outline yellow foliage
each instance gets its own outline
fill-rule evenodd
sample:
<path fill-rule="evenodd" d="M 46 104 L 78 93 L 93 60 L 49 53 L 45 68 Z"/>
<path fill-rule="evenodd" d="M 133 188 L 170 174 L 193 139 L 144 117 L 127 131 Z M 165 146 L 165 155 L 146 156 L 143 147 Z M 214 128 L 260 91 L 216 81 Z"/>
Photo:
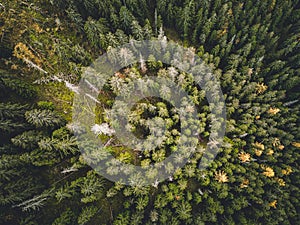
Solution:
<path fill-rule="evenodd" d="M 258 83 L 256 86 L 256 91 L 258 94 L 262 94 L 263 93 L 267 90 L 268 86 L 263 83 Z"/>
<path fill-rule="evenodd" d="M 275 152 L 271 149 L 268 149 L 267 155 L 273 155 L 274 153 Z"/>
<path fill-rule="evenodd" d="M 267 176 L 268 177 L 274 177 L 275 175 L 274 171 L 271 167 L 267 167 L 263 169 L 265 169 L 265 172 L 264 170 L 263 175 Z"/>
<path fill-rule="evenodd" d="M 242 183 L 240 184 L 240 188 L 244 188 L 248 187 L 249 183 L 249 180 L 248 179 L 244 179 Z"/>
<path fill-rule="evenodd" d="M 28 60 L 32 61 L 38 65 L 42 64 L 41 63 L 41 59 L 40 61 L 33 53 L 24 43 L 20 42 L 14 47 L 14 53 L 13 51 L 14 56 L 18 58 L 18 59 L 22 59 L 24 61 Z"/>
<path fill-rule="evenodd" d="M 273 146 L 276 147 L 274 146 L 279 146 L 280 144 L 280 140 L 278 138 L 274 138 L 273 142 L 272 143 Z"/>
<path fill-rule="evenodd" d="M 284 149 L 284 145 L 279 145 L 278 148 L 279 150 L 283 150 Z"/>
<path fill-rule="evenodd" d="M 14 63 L 11 67 L 12 70 L 17 70 L 18 68 L 19 67 L 15 64 Z"/>
<path fill-rule="evenodd" d="M 300 143 L 298 142 L 294 142 L 291 144 L 295 147 L 300 148 Z"/>
<path fill-rule="evenodd" d="M 255 147 L 261 150 L 264 150 L 264 145 L 262 143 L 256 142 L 252 145 Z"/>
<path fill-rule="evenodd" d="M 219 183 L 223 183 L 228 182 L 228 178 L 227 174 L 223 171 L 217 171 L 219 172 L 215 172 L 215 181 L 216 179 Z"/>
<path fill-rule="evenodd" d="M 257 150 L 256 148 L 255 153 L 257 156 L 261 156 L 262 154 L 262 150 Z"/>
<path fill-rule="evenodd" d="M 272 106 L 268 111 L 269 114 L 275 115 L 281 110 L 277 108 L 272 108 Z"/>
<path fill-rule="evenodd" d="M 36 23 L 33 24 L 33 29 L 38 33 L 42 33 L 43 31 L 42 27 L 41 29 L 40 26 Z"/>
<path fill-rule="evenodd" d="M 293 172 L 291 167 L 287 167 L 287 168 L 282 170 L 282 174 L 284 175 L 288 175 L 292 173 Z"/>
<path fill-rule="evenodd" d="M 280 186 L 285 186 L 286 185 L 284 180 L 282 178 L 278 178 L 277 181 Z"/>
<path fill-rule="evenodd" d="M 243 153 L 239 153 L 239 158 L 243 163 L 248 162 L 250 161 L 251 157 L 249 153 L 241 152 Z"/>
<path fill-rule="evenodd" d="M 270 207 L 276 208 L 277 200 L 275 200 L 271 202 L 269 204 Z"/>

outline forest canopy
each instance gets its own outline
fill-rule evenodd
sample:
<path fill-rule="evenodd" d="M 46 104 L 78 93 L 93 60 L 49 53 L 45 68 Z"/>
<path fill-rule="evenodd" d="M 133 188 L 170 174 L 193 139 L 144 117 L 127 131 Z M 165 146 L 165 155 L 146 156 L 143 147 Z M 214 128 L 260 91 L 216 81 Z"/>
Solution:
<path fill-rule="evenodd" d="M 61 225 L 104 224 L 124 225 L 128 224 L 250 224 L 298 224 L 300 220 L 300 172 L 299 161 L 300 139 L 299 121 L 300 75 L 300 3 L 296 0 L 235 1 L 219 0 L 186 1 L 163 0 L 1 0 L 0 6 L 0 225 L 30 224 Z M 169 48 L 167 43 L 174 43 L 187 51 L 182 58 L 192 64 L 197 62 L 205 73 L 202 79 L 208 82 L 203 86 L 197 85 L 197 78 L 181 68 L 164 62 L 173 62 L 179 54 L 174 54 L 175 47 Z M 120 63 L 121 67 L 102 84 L 103 73 L 92 73 L 97 66 L 97 59 L 107 55 L 107 63 Z M 125 168 L 119 167 L 120 163 L 145 168 L 154 168 L 143 175 L 135 173 L 129 178 L 130 186 L 124 180 L 116 181 L 109 179 L 104 174 L 113 176 L 128 172 Z M 224 104 L 212 104 L 208 95 L 213 86 L 210 82 L 213 78 L 220 84 Z M 100 149 L 83 135 L 87 131 L 75 123 L 77 116 L 82 123 L 87 122 L 90 114 L 94 115 L 92 122 L 87 128 L 94 138 L 105 144 Z M 136 49 L 143 40 L 148 40 L 151 53 L 147 57 L 137 56 L 138 60 L 132 64 L 134 52 L 124 46 Z M 130 97 L 131 90 L 137 92 L 141 98 L 127 111 L 126 101 L 120 101 L 119 95 Z M 88 91 L 83 99 L 92 102 L 93 106 L 74 103 L 81 91 L 83 80 Z M 170 99 L 180 92 L 176 88 L 184 90 L 190 97 L 181 97 L 177 109 Z M 106 160 L 107 155 L 114 156 L 112 163 L 97 169 L 92 164 Z M 220 140 L 211 138 L 214 129 L 220 130 L 224 126 L 225 136 Z M 144 96 L 148 83 L 161 97 Z M 173 154 L 173 159 L 161 169 L 150 166 L 165 162 Z M 213 112 L 225 113 L 226 117 L 222 121 L 215 118 Z M 215 146 L 219 151 L 212 154 L 206 152 L 207 146 Z M 156 180 L 157 175 L 163 172 L 169 176 L 163 181 Z M 121 124 L 120 115 L 128 122 L 124 128 L 114 129 Z M 198 166 L 201 162 L 211 162 L 204 170 Z M 142 144 L 132 146 L 134 138 L 143 140 Z M 143 178 L 152 181 L 145 186 L 142 182 Z M 144 82 L 155 78 L 158 83 Z M 99 71 L 109 71 L 103 65 Z M 181 115 L 191 116 L 186 121 Z M 82 153 L 83 146 L 89 157 Z M 195 152 L 191 146 L 197 146 Z"/>

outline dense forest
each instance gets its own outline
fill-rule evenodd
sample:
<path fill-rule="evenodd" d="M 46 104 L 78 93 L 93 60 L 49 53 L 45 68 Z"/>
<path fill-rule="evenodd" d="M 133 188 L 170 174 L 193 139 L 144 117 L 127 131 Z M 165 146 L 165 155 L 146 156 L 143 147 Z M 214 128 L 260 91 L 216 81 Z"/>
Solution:
<path fill-rule="evenodd" d="M 109 224 L 117 225 L 152 224 L 184 225 L 189 224 L 262 224 L 299 224 L 300 218 L 300 151 L 299 108 L 300 88 L 300 4 L 298 0 L 231 1 L 225 0 L 181 0 L 0 0 L 0 225 L 56 225 Z M 201 67 L 206 73 L 203 78 L 208 84 L 198 86 L 195 77 L 170 63 L 173 56 L 179 58 L 175 44 L 185 49 L 184 60 L 201 62 Z M 92 72 L 98 66 L 101 71 L 111 71 L 96 60 L 102 56 L 108 56 L 105 62 L 121 64 L 119 70 L 112 73 L 100 90 L 92 85 L 104 74 Z M 130 91 L 137 91 L 142 97 L 146 89 L 144 80 L 148 77 L 158 78 L 151 85 L 162 97 L 131 98 Z M 151 54 L 132 63 L 129 58 L 143 40 L 150 40 Z M 144 174 L 132 173 L 128 181 L 108 179 L 110 175 L 128 174 L 127 167 L 120 167 L 120 163 L 141 168 L 151 168 Z M 208 93 L 215 87 L 209 83 L 212 74 L 220 85 L 224 104 L 212 103 Z M 210 133 L 223 127 L 225 134 L 221 141 L 212 139 Z M 175 88 L 182 89 L 189 95 L 181 98 L 177 105 L 170 99 L 179 92 Z M 119 95 L 138 101 L 127 110 Z M 114 157 L 110 164 L 98 168 L 92 165 L 107 159 L 108 155 Z M 94 115 L 89 122 L 87 131 L 74 122 L 88 123 L 90 113 Z M 79 98 L 83 88 L 96 95 L 85 94 L 90 98 Z M 160 171 L 169 175 L 165 180 L 155 180 Z M 163 167 L 151 167 L 166 161 L 171 155 L 175 157 Z M 124 128 L 115 129 L 121 124 L 120 115 L 128 122 Z M 216 119 L 213 112 L 226 114 L 223 120 Z M 219 149 L 215 154 L 206 152 L 211 145 Z M 145 141 L 141 145 L 128 144 L 134 139 Z M 94 139 L 105 144 L 100 148 L 93 143 Z M 93 134 L 93 140 L 88 140 L 86 133 Z M 198 165 L 207 161 L 205 170 Z M 87 82 L 87 75 L 92 78 L 93 84 Z M 89 153 L 89 158 L 82 152 L 82 148 Z M 151 184 L 143 184 L 143 179 L 149 180 Z M 176 84 L 176 88 L 170 86 L 169 81 Z M 185 120 L 182 115 L 192 117 Z"/>

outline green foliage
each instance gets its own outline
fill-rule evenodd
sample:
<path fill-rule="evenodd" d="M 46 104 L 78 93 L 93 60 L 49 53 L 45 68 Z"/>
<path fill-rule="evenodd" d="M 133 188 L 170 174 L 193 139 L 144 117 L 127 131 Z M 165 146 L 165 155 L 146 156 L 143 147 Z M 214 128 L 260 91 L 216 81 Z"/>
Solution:
<path fill-rule="evenodd" d="M 39 141 L 42 137 L 43 136 L 41 132 L 34 130 L 30 130 L 32 131 L 27 131 L 11 139 L 11 141 L 15 146 L 23 148 L 23 149 L 32 150 L 38 146 L 38 143 Z"/>
<path fill-rule="evenodd" d="M 90 16 L 84 25 L 84 29 L 88 39 L 92 47 L 105 47 L 101 45 L 101 38 L 100 34 L 102 34 L 106 33 L 108 29 L 107 28 L 105 24 L 106 23 L 105 19 L 101 19 L 98 21 L 93 20 Z"/>
<path fill-rule="evenodd" d="M 81 213 L 78 218 L 78 224 L 81 225 L 88 223 L 94 215 L 98 212 L 98 208 L 94 206 L 89 206 L 91 207 L 86 207 L 82 209 Z"/>
<path fill-rule="evenodd" d="M 129 213 L 127 210 L 125 213 L 119 214 L 117 218 L 115 219 L 114 224 L 115 225 L 125 225 L 130 224 Z"/>
<path fill-rule="evenodd" d="M 18 79 L 14 79 L 10 77 L 4 76 L 6 77 L 0 76 L 0 81 L 9 91 L 13 92 L 22 97 L 28 99 L 32 99 L 36 97 L 37 96 L 37 92 L 35 88 L 31 85 L 23 81 Z M 1 72 L 0 70 L 0 75 L 2 75 Z M 0 96 L 3 97 L 5 96 Z"/>
<path fill-rule="evenodd" d="M 75 215 L 69 207 L 68 209 L 61 214 L 60 217 L 56 218 L 52 224 L 53 225 L 71 225 L 75 223 Z"/>
<path fill-rule="evenodd" d="M 104 182 L 101 178 L 97 177 L 95 173 L 93 172 L 89 172 L 85 178 L 84 177 L 83 181 L 80 186 L 81 190 L 81 194 L 82 193 L 84 197 L 80 200 L 84 203 L 87 203 L 96 201 L 100 199 L 102 197 L 103 193 Z"/>
<path fill-rule="evenodd" d="M 134 17 L 130 11 L 124 6 L 123 5 L 120 9 L 119 16 L 120 14 L 120 19 L 122 26 L 123 30 L 127 31 L 127 33 L 130 29 L 130 27 L 133 20 L 134 22 Z"/>
<path fill-rule="evenodd" d="M 70 198 L 72 197 L 75 192 L 74 189 L 67 184 L 68 185 L 66 185 L 62 187 L 60 187 L 60 189 L 56 191 L 55 196 L 58 201 L 59 202 L 60 202 L 65 199 Z"/>
<path fill-rule="evenodd" d="M 25 111 L 29 108 L 28 105 L 24 105 L 11 103 L 0 103 L 0 118 L 3 119 L 16 119 L 23 118 L 24 116 Z"/>
<path fill-rule="evenodd" d="M 192 208 L 190 204 L 186 202 L 182 202 L 178 207 L 176 211 L 178 213 L 178 217 L 183 220 L 187 220 L 188 219 L 192 216 L 191 214 Z"/>
<path fill-rule="evenodd" d="M 42 110 L 34 109 L 30 111 L 28 111 L 24 114 L 27 121 L 27 122 L 37 127 L 37 128 L 46 127 L 57 127 L 64 124 L 64 120 L 55 112 L 48 110 Z"/>
<path fill-rule="evenodd" d="M 49 110 L 53 111 L 55 108 L 54 104 L 51 102 L 43 101 L 39 101 L 37 104 L 40 109 L 45 110 Z"/>
<path fill-rule="evenodd" d="M 1 119 L 0 122 L 0 131 L 4 133 L 11 133 L 11 132 L 25 127 L 25 125 L 21 123 L 16 123 L 11 120 L 6 119 L 6 120 Z"/>
<path fill-rule="evenodd" d="M 0 44 L 1 68 L 6 69 L 0 71 L 0 224 L 213 224 L 297 224 L 300 220 L 297 211 L 299 207 L 299 100 L 299 9 L 297 1 L 251 1 L 243 2 L 218 0 L 214 1 L 126 0 L 79 0 L 62 0 L 40 1 L 4 0 L 0 5 Z M 186 166 L 177 170 L 168 180 L 145 187 L 141 186 L 139 176 L 131 176 L 133 187 L 106 181 L 87 167 L 83 156 L 79 156 L 76 141 L 61 115 L 71 121 L 71 108 L 73 95 L 64 85 L 65 81 L 76 85 L 82 74 L 82 68 L 88 65 L 106 50 L 135 40 L 150 39 L 156 34 L 163 43 L 165 30 L 169 38 L 194 48 L 197 55 L 210 66 L 221 84 L 226 103 L 227 129 L 226 137 L 217 157 L 207 170 L 201 172 L 197 167 L 200 160 L 207 160 L 203 155 L 210 131 L 210 110 L 205 97 L 205 90 L 201 90 L 189 76 L 156 60 L 158 54 L 163 54 L 165 59 L 170 59 L 172 52 L 163 51 L 155 45 L 151 46 L 155 53 L 145 60 L 142 70 L 138 64 L 124 69 L 107 84 L 109 91 L 100 92 L 100 99 L 105 99 L 99 106 L 99 117 L 105 117 L 105 122 L 115 122 L 101 114 L 113 105 L 115 94 L 128 91 L 126 85 L 147 75 L 171 78 L 187 91 L 196 107 L 199 121 L 183 121 L 167 102 L 151 98 L 144 98 L 130 110 L 128 129 L 141 138 L 149 138 L 144 147 L 146 151 L 131 150 L 113 137 L 106 148 L 121 161 L 146 167 L 152 163 L 161 162 L 172 153 L 176 152 L 179 139 L 195 133 L 195 139 L 200 140 L 199 152 L 192 156 Z M 124 67 L 134 54 L 128 51 L 121 55 L 117 50 L 108 52 L 110 61 L 122 60 Z M 160 94 L 170 98 L 170 89 L 160 84 Z M 193 110 L 183 101 L 181 114 Z M 152 170 L 146 175 L 152 179 L 158 171 Z M 118 173 L 116 167 L 110 166 L 107 171 Z M 23 52 L 16 52 L 16 46 L 23 46 Z M 180 162 L 184 159 L 179 155 L 173 161 Z M 172 170 L 174 166 L 170 163 L 165 170 Z M 152 143 L 160 145 L 150 151 Z M 181 127 L 188 127 L 183 133 L 179 132 Z M 166 133 L 162 134 L 162 127 L 166 127 Z"/>

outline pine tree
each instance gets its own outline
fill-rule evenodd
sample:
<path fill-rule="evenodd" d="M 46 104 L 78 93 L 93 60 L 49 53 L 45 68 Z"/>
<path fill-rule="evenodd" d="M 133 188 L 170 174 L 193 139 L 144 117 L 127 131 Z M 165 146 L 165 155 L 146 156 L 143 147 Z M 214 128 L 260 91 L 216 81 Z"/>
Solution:
<path fill-rule="evenodd" d="M 56 127 L 61 125 L 65 123 L 64 122 L 63 119 L 54 112 L 49 110 L 42 110 L 34 109 L 30 111 L 28 111 L 24 114 L 27 121 L 27 122 L 37 127 L 37 128 L 46 127 Z"/>

